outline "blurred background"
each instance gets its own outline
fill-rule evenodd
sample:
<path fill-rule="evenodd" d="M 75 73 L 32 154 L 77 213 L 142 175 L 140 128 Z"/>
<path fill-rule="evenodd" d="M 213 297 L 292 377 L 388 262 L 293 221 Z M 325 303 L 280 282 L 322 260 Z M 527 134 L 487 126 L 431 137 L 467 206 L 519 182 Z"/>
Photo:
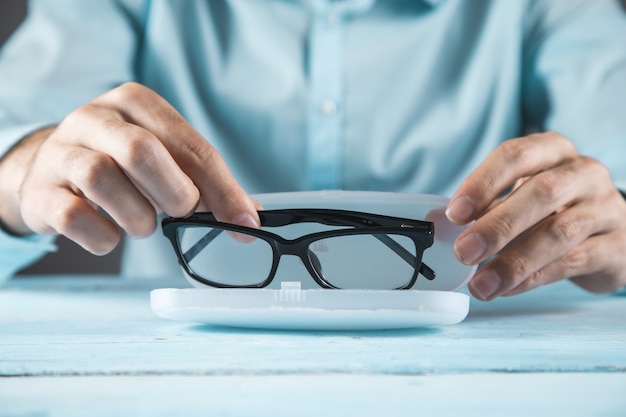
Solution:
<path fill-rule="evenodd" d="M 121 245 L 112 253 L 106 256 L 100 257 L 89 254 L 72 242 L 60 236 L 57 241 L 60 251 L 48 255 L 38 263 L 22 271 L 20 275 L 45 274 L 88 273 L 115 274 L 119 272 L 119 262 L 121 250 Z M 27 0 L 0 0 L 0 47 L 20 23 L 27 13 Z M 621 0 L 623 4 L 626 8 L 626 0 Z"/>

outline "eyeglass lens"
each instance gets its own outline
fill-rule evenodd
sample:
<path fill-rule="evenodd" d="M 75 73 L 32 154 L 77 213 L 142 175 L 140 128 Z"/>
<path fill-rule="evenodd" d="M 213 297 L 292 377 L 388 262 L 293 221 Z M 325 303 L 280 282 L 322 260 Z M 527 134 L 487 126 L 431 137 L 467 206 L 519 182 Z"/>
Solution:
<path fill-rule="evenodd" d="M 339 236 L 323 239 L 313 242 L 309 247 L 310 252 L 319 260 L 319 271 L 327 282 L 339 288 L 348 289 L 393 289 L 403 287 L 410 282 L 415 273 L 415 265 L 410 264 L 374 235 L 370 234 L 358 234 L 354 235 Z M 415 243 L 408 236 L 387 234 L 385 238 L 392 239 L 403 247 L 414 257 L 416 253 Z"/>
<path fill-rule="evenodd" d="M 181 250 L 190 269 L 200 277 L 219 284 L 237 286 L 251 286 L 260 284 L 268 278 L 271 270 L 273 259 L 273 251 L 271 246 L 265 241 L 261 239 L 255 239 L 247 243 L 242 243 L 236 240 L 230 235 L 222 230 L 201 226 L 178 228 L 178 239 Z M 208 236 L 213 238 L 205 244 L 196 245 Z M 215 231 L 219 233 L 211 233 Z"/>

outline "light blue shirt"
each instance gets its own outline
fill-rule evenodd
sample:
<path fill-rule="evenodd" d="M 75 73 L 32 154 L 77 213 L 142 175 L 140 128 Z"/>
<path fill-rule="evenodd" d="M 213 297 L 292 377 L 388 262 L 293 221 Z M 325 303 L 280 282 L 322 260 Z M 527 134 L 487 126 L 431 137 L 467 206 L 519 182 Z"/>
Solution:
<path fill-rule="evenodd" d="M 133 79 L 156 90 L 220 151 L 243 186 L 250 193 L 320 189 L 380 190 L 451 195 L 457 186 L 499 143 L 533 129 L 556 130 L 569 137 L 582 153 L 593 156 L 608 166 L 616 184 L 626 186 L 626 19 L 616 0 L 527 0 L 343 0 L 209 0 L 205 1 L 131 0 L 32 0 L 29 17 L 0 52 L 0 155 L 33 128 L 59 122 L 69 111 L 122 83 Z M 123 274 L 151 276 L 178 273 L 174 256 L 159 232 L 151 239 L 127 242 Z M 6 278 L 50 249 L 50 238 L 16 239 L 2 234 L 0 276 Z"/>

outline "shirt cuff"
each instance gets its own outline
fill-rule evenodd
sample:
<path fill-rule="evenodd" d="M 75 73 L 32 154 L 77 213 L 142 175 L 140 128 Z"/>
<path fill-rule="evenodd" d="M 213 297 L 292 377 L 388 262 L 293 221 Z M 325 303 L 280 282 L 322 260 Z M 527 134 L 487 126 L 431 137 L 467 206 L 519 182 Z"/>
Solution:
<path fill-rule="evenodd" d="M 54 244 L 55 236 L 47 235 L 34 235 L 23 237 L 17 237 L 0 231 L 0 284 L 8 280 L 20 270 L 33 263 L 49 252 L 55 252 L 58 247 Z"/>

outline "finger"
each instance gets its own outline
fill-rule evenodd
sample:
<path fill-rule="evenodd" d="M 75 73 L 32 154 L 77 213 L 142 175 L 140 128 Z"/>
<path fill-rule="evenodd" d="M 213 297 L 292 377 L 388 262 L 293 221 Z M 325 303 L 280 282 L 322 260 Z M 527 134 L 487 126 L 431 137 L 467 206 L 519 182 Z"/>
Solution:
<path fill-rule="evenodd" d="M 503 294 L 503 296 L 513 296 L 547 284 L 555 282 L 569 277 L 571 281 L 588 291 L 596 293 L 608 293 L 616 291 L 626 286 L 626 275 L 622 264 L 617 262 L 621 254 L 626 253 L 626 240 L 623 234 L 612 233 L 593 236 L 574 248 L 564 256 L 537 271 L 515 288 Z"/>
<path fill-rule="evenodd" d="M 232 222 L 239 225 L 248 227 L 253 228 L 259 228 L 260 226 L 252 216 L 244 215 L 237 218 Z M 229 231 L 228 233 L 236 240 L 241 243 L 252 243 L 257 239 L 253 236 Z M 261 203 L 255 200 L 252 200 L 256 211 L 259 211 L 264 209 Z"/>
<path fill-rule="evenodd" d="M 531 177 L 525 177 L 517 180 L 513 186 L 512 186 L 508 192 L 503 193 L 492 202 L 490 204 L 483 212 L 489 212 L 491 211 L 505 200 Z"/>
<path fill-rule="evenodd" d="M 564 272 L 556 270 L 554 265 L 558 265 L 558 260 L 563 259 L 577 247 L 586 242 L 589 236 L 610 232 L 620 225 L 622 212 L 609 205 L 598 202 L 585 202 L 567 209 L 546 219 L 520 236 L 481 269 L 470 284 L 470 290 L 478 299 L 489 300 L 517 289 L 521 292 L 529 288 L 562 279 L 568 275 L 557 275 Z M 604 211 L 604 216 L 599 216 L 594 214 Z"/>
<path fill-rule="evenodd" d="M 159 208 L 173 216 L 182 217 L 193 211 L 198 203 L 199 193 L 192 180 L 183 172 L 159 138 L 145 128 L 123 121 L 117 112 L 94 104 L 89 104 L 76 111 L 61 124 L 58 135 L 71 135 L 71 138 L 63 138 L 63 141 L 90 149 L 99 153 L 110 156 L 142 193 Z"/>
<path fill-rule="evenodd" d="M 63 234 L 93 254 L 102 255 L 109 253 L 119 242 L 121 235 L 115 224 L 107 219 L 99 213 L 83 198 L 76 195 L 66 188 L 43 188 L 38 191 L 40 204 L 45 202 L 47 210 L 33 214 L 33 207 L 25 208 L 25 221 L 34 232 L 46 234 Z"/>
<path fill-rule="evenodd" d="M 132 237 L 145 237 L 153 233 L 156 228 L 156 212 L 153 206 L 129 179 L 112 158 L 105 154 L 84 148 L 71 147 L 59 157 L 66 162 L 61 165 L 64 171 L 63 176 L 68 181 L 75 193 L 83 196 L 101 208 L 123 229 Z"/>
<path fill-rule="evenodd" d="M 579 158 L 536 175 L 526 181 L 491 210 L 487 212 L 466 230 L 455 242 L 455 251 L 459 259 L 466 264 L 475 264 L 483 261 L 497 252 L 523 232 L 550 215 L 580 201 L 590 199 L 595 194 L 611 194 L 613 190 L 609 175 L 604 167 L 590 158 Z"/>
<path fill-rule="evenodd" d="M 258 201 L 257 200 L 253 200 L 253 204 L 255 208 L 255 210 L 259 211 L 264 210 L 264 208 L 262 204 Z"/>
<path fill-rule="evenodd" d="M 441 242 L 445 242 L 449 244 L 453 244 L 459 234 L 464 230 L 466 226 L 456 224 L 449 221 L 445 214 L 445 207 L 438 207 L 429 211 L 425 217 L 424 220 L 434 223 L 437 241 Z"/>
<path fill-rule="evenodd" d="M 190 126 L 178 112 L 161 97 L 152 91 L 137 84 L 129 83 L 103 96 L 101 100 L 105 103 L 122 103 L 121 110 L 125 120 L 143 127 L 156 135 L 164 145 L 176 162 L 189 177 L 200 191 L 200 207 L 213 211 L 219 220 L 241 224 L 251 220 L 258 228 L 259 220 L 254 203 L 237 182 L 219 154 L 197 131 Z M 123 103 L 133 103 L 124 107 Z"/>
<path fill-rule="evenodd" d="M 550 132 L 509 140 L 498 147 L 490 154 L 480 166 L 476 168 L 460 186 L 450 201 L 446 214 L 452 222 L 464 224 L 478 217 L 502 193 L 510 187 L 520 178 L 531 176 L 562 163 L 578 155 L 576 150 L 568 140 L 559 134 Z"/>

